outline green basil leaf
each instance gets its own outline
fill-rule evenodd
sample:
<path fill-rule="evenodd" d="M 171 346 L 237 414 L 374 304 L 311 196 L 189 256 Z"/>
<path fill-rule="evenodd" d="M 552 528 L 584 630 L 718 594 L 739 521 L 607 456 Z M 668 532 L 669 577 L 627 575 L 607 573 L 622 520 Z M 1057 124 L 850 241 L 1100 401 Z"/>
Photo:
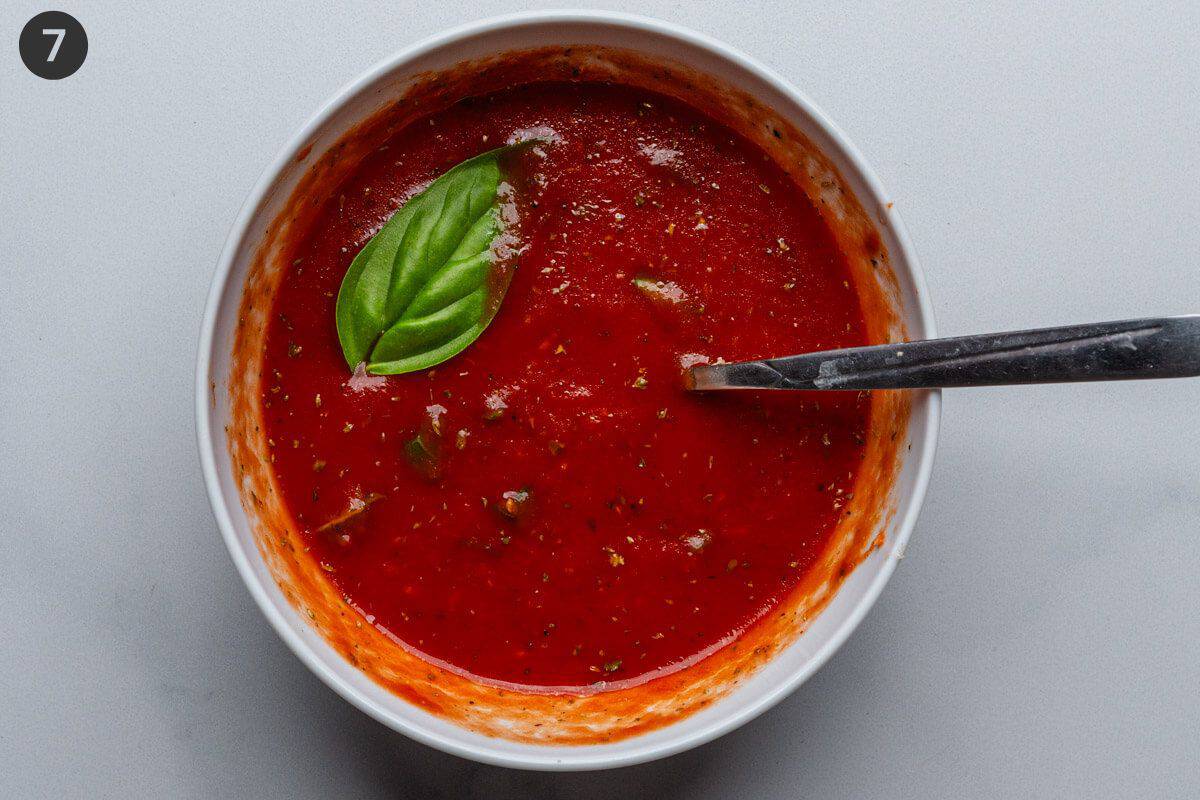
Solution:
<path fill-rule="evenodd" d="M 483 153 L 452 168 L 403 205 L 364 246 L 351 263 L 340 289 L 336 306 L 337 331 L 347 364 L 353 369 L 363 361 L 372 374 L 398 374 L 429 368 L 460 353 L 484 331 L 496 314 L 510 281 L 512 265 L 497 257 L 493 247 L 505 228 L 498 195 L 502 180 L 501 157 L 530 143 L 523 142 Z"/>

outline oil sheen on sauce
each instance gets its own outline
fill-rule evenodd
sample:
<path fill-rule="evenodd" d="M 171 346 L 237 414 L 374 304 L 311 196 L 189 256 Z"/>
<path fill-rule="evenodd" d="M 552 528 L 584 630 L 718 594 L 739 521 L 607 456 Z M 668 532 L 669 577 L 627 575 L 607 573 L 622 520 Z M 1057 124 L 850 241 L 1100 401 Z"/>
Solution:
<path fill-rule="evenodd" d="M 755 146 L 694 108 L 640 89 L 592 83 L 545 83 L 464 101 L 407 126 L 357 168 L 298 241 L 296 256 L 276 298 L 264 355 L 263 414 L 276 477 L 287 507 L 328 578 L 365 619 L 423 657 L 485 681 L 553 691 L 631 685 L 688 665 L 729 643 L 788 594 L 820 552 L 848 498 L 862 454 L 869 398 L 856 393 L 777 393 L 688 394 L 680 385 L 680 367 L 705 359 L 740 359 L 865 344 L 863 317 L 846 264 L 819 212 L 780 167 Z M 525 249 L 496 320 L 468 350 L 430 371 L 391 377 L 351 376 L 339 348 L 334 321 L 335 296 L 352 257 L 401 202 L 454 164 L 530 130 L 554 138 L 542 156 L 528 155 L 520 230 Z M 439 437 L 436 475 L 413 464 L 404 447 L 421 430 Z"/>

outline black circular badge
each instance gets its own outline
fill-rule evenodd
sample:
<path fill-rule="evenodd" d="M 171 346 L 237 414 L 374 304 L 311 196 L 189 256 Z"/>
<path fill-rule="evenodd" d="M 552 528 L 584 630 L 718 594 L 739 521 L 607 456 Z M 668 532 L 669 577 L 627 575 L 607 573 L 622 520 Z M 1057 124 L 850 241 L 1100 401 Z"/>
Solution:
<path fill-rule="evenodd" d="M 49 80 L 58 80 L 74 74 L 84 62 L 88 48 L 87 36 L 81 24 L 72 15 L 57 11 L 47 11 L 34 16 L 25 26 L 20 34 L 19 47 L 21 58 L 28 69 L 37 76 Z"/>

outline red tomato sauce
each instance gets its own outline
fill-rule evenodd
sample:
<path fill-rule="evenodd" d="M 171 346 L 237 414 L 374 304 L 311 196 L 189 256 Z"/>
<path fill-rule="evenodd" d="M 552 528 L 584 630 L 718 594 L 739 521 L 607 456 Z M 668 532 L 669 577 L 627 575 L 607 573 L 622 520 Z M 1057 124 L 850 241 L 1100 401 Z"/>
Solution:
<path fill-rule="evenodd" d="M 405 127 L 356 169 L 308 230 L 297 234 L 295 258 L 276 297 L 264 358 L 264 420 L 277 481 L 287 507 L 328 578 L 367 621 L 426 658 L 485 681 L 580 690 L 628 685 L 686 666 L 731 642 L 784 597 L 819 555 L 849 495 L 862 454 L 869 400 L 865 394 L 687 393 L 681 388 L 681 366 L 703 358 L 740 359 L 865 344 L 864 319 L 843 257 L 818 209 L 762 150 L 694 108 L 644 90 L 594 83 L 529 85 L 457 104 Z M 528 129 L 550 129 L 555 141 L 531 158 L 520 229 L 526 248 L 495 321 L 467 350 L 430 371 L 390 377 L 351 378 L 337 340 L 333 304 L 354 254 L 403 201 L 449 167 Z M 441 450 L 436 478 L 412 464 L 404 446 L 436 416 Z"/>

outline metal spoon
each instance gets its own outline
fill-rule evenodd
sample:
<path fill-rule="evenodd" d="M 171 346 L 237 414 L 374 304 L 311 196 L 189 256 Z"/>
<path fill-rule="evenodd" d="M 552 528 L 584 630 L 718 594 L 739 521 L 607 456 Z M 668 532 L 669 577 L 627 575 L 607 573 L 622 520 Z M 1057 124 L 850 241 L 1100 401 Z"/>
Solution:
<path fill-rule="evenodd" d="M 701 391 L 735 389 L 856 390 L 1007 385 L 1200 376 L 1200 314 L 1101 323 L 823 351 L 755 361 L 694 366 L 685 372 L 686 388 Z"/>

